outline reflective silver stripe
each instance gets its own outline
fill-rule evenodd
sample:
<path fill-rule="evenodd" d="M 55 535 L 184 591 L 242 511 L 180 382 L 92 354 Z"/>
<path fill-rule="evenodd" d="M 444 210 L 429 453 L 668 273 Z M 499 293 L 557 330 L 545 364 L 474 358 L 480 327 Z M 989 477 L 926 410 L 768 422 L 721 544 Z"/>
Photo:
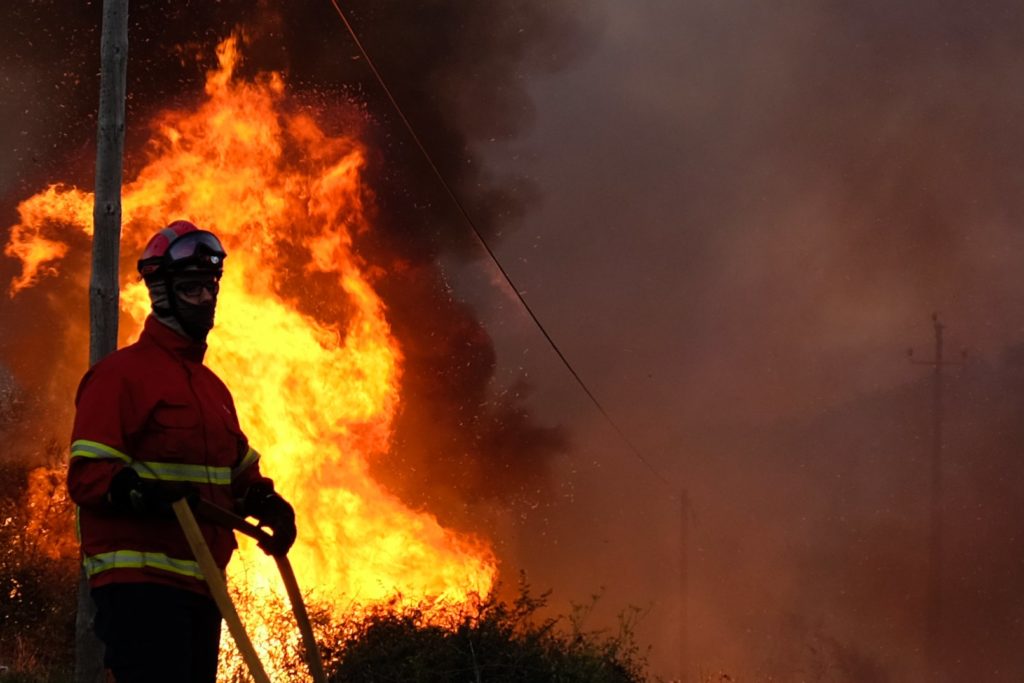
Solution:
<path fill-rule="evenodd" d="M 114 569 L 134 568 L 152 568 L 201 580 L 204 578 L 197 562 L 191 560 L 172 558 L 163 553 L 127 550 L 121 550 L 84 557 L 83 566 L 88 577 L 92 577 L 102 572 Z"/>
<path fill-rule="evenodd" d="M 136 460 L 130 465 L 142 478 L 154 480 L 205 483 L 220 485 L 230 485 L 232 480 L 232 469 L 227 467 L 211 467 L 198 465 Z"/>
<path fill-rule="evenodd" d="M 246 469 L 258 461 L 261 456 L 256 450 L 250 447 L 245 456 L 239 464 L 232 469 L 231 473 L 232 479 L 236 478 Z"/>
<path fill-rule="evenodd" d="M 71 446 L 71 457 L 82 457 L 98 459 L 117 459 L 126 462 L 130 462 L 131 458 L 120 451 L 104 444 L 98 442 L 87 440 L 75 440 Z"/>

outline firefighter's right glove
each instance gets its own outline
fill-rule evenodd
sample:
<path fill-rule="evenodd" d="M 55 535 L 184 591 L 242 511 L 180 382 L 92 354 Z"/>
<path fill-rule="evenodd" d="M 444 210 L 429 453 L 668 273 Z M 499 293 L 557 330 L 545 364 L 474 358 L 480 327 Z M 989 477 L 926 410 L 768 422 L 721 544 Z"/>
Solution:
<path fill-rule="evenodd" d="M 272 538 L 259 543 L 259 547 L 267 554 L 277 557 L 285 556 L 297 537 L 294 510 L 272 487 L 255 483 L 246 494 L 243 503 L 243 515 L 255 517 L 261 527 L 268 527 L 272 532 Z"/>
<path fill-rule="evenodd" d="M 199 498 L 198 490 L 192 485 L 187 483 L 154 481 L 143 479 L 133 468 L 125 467 L 113 477 L 107 496 L 110 503 L 121 512 L 140 516 L 173 519 L 175 517 L 172 507 L 173 503 L 183 498 L 188 500 L 190 506 L 194 506 Z"/>

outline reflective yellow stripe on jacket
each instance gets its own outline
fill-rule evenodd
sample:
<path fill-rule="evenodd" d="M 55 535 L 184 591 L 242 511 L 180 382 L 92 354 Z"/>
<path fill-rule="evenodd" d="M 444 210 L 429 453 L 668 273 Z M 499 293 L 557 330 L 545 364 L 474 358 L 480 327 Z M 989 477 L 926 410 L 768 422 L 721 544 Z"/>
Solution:
<path fill-rule="evenodd" d="M 134 460 L 129 456 L 114 448 L 101 443 L 87 440 L 78 440 L 72 443 L 71 458 L 82 457 L 96 459 L 116 459 L 129 464 L 142 478 L 153 480 L 198 483 L 208 483 L 216 485 L 230 485 L 234 479 L 260 459 L 260 454 L 250 447 L 241 462 L 235 468 L 140 460 Z"/>
<path fill-rule="evenodd" d="M 241 462 L 232 469 L 231 474 L 231 478 L 237 478 L 241 473 L 260 459 L 260 454 L 254 449 L 250 447 Z"/>
<path fill-rule="evenodd" d="M 230 485 L 232 480 L 232 469 L 227 467 L 213 467 L 198 465 L 149 461 L 135 461 L 130 465 L 143 479 L 166 481 L 200 483 L 208 483 L 218 485 Z"/>
<path fill-rule="evenodd" d="M 149 568 L 156 569 L 201 580 L 204 578 L 197 562 L 192 560 L 172 558 L 163 553 L 128 550 L 119 550 L 85 557 L 82 564 L 89 579 L 102 572 L 114 569 L 132 569 Z"/>
<path fill-rule="evenodd" d="M 82 457 L 94 459 L 116 459 L 127 463 L 131 462 L 131 458 L 127 455 L 116 449 L 98 442 L 87 440 L 75 440 L 71 446 L 71 458 Z"/>

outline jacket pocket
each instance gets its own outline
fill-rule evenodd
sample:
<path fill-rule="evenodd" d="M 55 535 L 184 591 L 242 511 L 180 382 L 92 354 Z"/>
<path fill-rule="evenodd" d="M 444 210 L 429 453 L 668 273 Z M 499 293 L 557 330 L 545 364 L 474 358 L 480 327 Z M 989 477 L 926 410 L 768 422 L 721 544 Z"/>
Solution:
<path fill-rule="evenodd" d="M 136 457 L 145 460 L 188 463 L 203 463 L 206 459 L 206 447 L 201 412 L 196 404 L 161 400 L 149 415 L 148 426 L 139 444 L 140 450 Z"/>
<path fill-rule="evenodd" d="M 152 420 L 159 428 L 168 429 L 199 429 L 201 418 L 198 409 L 193 405 L 160 401 L 152 413 Z"/>

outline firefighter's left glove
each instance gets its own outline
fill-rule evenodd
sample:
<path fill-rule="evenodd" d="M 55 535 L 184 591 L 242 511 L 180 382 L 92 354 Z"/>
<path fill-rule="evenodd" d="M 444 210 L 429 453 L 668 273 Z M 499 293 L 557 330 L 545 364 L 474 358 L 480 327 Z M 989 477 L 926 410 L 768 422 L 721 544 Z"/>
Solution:
<path fill-rule="evenodd" d="M 121 512 L 140 516 L 171 519 L 175 517 L 172 507 L 172 503 L 185 498 L 193 508 L 199 497 L 198 490 L 192 485 L 187 483 L 155 481 L 143 479 L 133 468 L 125 467 L 113 477 L 107 496 L 110 503 Z"/>
<path fill-rule="evenodd" d="M 254 484 L 246 494 L 243 504 L 243 513 L 247 516 L 255 517 L 261 527 L 269 527 L 273 537 L 260 543 L 259 547 L 267 554 L 277 557 L 285 556 L 296 539 L 297 534 L 294 511 L 291 505 L 269 486 L 258 484 Z"/>

